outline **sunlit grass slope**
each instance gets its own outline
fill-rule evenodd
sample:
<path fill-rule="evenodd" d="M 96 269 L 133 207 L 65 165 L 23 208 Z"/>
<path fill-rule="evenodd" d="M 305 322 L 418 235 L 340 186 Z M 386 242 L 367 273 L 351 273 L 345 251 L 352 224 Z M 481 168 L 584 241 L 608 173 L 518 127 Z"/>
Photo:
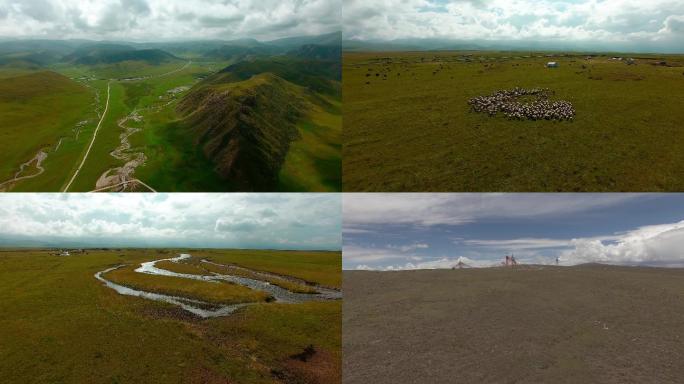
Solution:
<path fill-rule="evenodd" d="M 60 138 L 71 136 L 77 124 L 93 114 L 92 109 L 93 96 L 88 89 L 66 77 L 50 71 L 42 71 L 24 75 L 0 79 L 0 182 L 10 178 L 19 170 L 19 165 L 33 158 L 39 150 L 44 150 L 50 158 Z M 58 187 L 60 180 L 56 177 L 45 184 Z M 33 169 L 30 174 L 38 171 Z"/>

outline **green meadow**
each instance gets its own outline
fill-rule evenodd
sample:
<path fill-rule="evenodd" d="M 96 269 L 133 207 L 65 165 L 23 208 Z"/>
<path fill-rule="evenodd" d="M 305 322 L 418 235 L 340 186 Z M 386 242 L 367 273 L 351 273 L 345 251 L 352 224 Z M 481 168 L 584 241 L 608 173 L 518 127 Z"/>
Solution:
<path fill-rule="evenodd" d="M 46 71 L 39 71 L 7 78 L 0 79 L 0 128 L 0 167 L 0 183 L 15 176 L 19 170 L 19 165 L 30 160 L 41 150 L 48 154 L 48 159 L 61 156 L 64 161 L 75 161 L 75 157 L 68 147 L 74 134 L 73 130 L 80 121 L 87 121 L 84 129 L 90 126 L 94 116 L 91 94 L 87 88 L 57 73 Z M 62 177 L 66 177 L 65 172 L 57 167 L 51 167 L 50 161 L 45 161 L 43 165 L 46 171 L 41 177 L 46 186 L 55 190 L 59 187 Z M 19 176 L 35 174 L 39 171 L 33 162 Z M 64 146 L 57 146 L 61 139 Z"/>
<path fill-rule="evenodd" d="M 684 110 L 680 107 L 684 96 L 684 56 L 616 53 L 596 55 L 581 54 L 512 52 L 369 52 L 345 53 L 343 63 L 344 121 L 343 178 L 345 191 L 676 191 L 684 189 Z M 553 99 L 570 101 L 577 113 L 573 121 L 552 121 L 510 120 L 500 114 L 493 117 L 471 111 L 468 99 L 515 87 L 528 88 L 548 88 L 555 92 Z M 627 65 L 627 60 L 613 60 L 613 57 L 634 58 L 636 65 Z M 545 68 L 548 61 L 558 61 L 559 68 Z"/>
<path fill-rule="evenodd" d="M 0 67 L 0 191 L 59 191 L 84 192 L 95 190 L 98 179 L 107 172 L 123 166 L 138 153 L 144 154 L 145 162 L 136 167 L 132 175 L 157 191 L 233 191 L 239 188 L 224 179 L 201 146 L 196 128 L 187 122 L 177 108 L 180 100 L 191 92 L 200 81 L 234 63 L 233 59 L 175 59 L 156 65 L 140 61 L 86 65 L 61 62 L 39 68 Z M 340 92 L 325 88 L 325 96 L 312 91 L 310 97 L 320 98 L 326 107 L 312 104 L 297 124 L 298 135 L 293 141 L 277 176 L 278 181 L 271 189 L 282 191 L 339 191 L 341 187 L 341 139 L 342 131 Z M 126 139 L 130 145 L 122 152 L 131 157 L 124 160 L 113 156 L 111 152 L 121 147 L 124 130 L 119 122 L 134 112 L 139 116 L 138 120 L 127 119 L 123 126 L 139 128 Z M 245 81 L 265 70 L 277 70 L 268 66 L 268 60 L 262 60 L 260 66 L 251 69 L 249 64 L 242 64 L 237 75 L 231 82 Z M 321 86 L 319 77 L 302 76 L 296 63 L 289 64 L 284 75 L 312 86 Z M 27 164 L 23 172 L 19 173 L 20 166 L 34 158 L 40 149 L 47 154 L 39 168 L 35 161 Z M 106 104 L 108 84 L 110 88 L 109 104 L 91 149 L 87 152 Z M 141 185 L 135 185 L 135 191 L 148 191 Z M 281 123 L 273 120 L 274 127 Z"/>
<path fill-rule="evenodd" d="M 201 251 L 111 249 L 61 256 L 45 250 L 0 250 L 0 290 L 5 293 L 0 300 L 0 375 L 4 382 L 39 383 L 85 382 L 92 383 L 129 383 L 152 382 L 181 383 L 339 383 L 341 374 L 341 301 L 284 304 L 265 302 L 262 295 L 241 286 L 188 280 L 181 282 L 163 276 L 131 275 L 132 267 L 142 262 L 172 257 L 181 252 L 274 273 L 296 272 L 299 277 L 339 286 L 341 279 L 341 252 L 300 252 L 223 250 Z M 117 265 L 129 265 L 104 275 L 123 284 L 217 302 L 255 302 L 228 316 L 205 319 L 193 316 L 175 306 L 137 297 L 121 295 L 94 278 L 95 273 Z M 312 349 L 316 352 L 302 360 L 298 356 Z"/>

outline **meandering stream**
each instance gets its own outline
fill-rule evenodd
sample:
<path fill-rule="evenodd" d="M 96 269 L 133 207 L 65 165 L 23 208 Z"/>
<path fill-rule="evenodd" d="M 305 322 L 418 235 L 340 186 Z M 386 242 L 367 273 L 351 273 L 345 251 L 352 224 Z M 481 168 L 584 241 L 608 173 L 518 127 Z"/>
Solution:
<path fill-rule="evenodd" d="M 244 286 L 251 289 L 268 293 L 276 302 L 285 303 L 300 303 L 310 301 L 321 301 L 342 299 L 342 293 L 338 290 L 317 286 L 312 287 L 319 293 L 313 294 L 292 292 L 288 290 L 272 284 L 266 281 L 258 280 L 227 274 L 212 273 L 211 275 L 199 275 L 178 273 L 159 268 L 155 264 L 161 261 L 179 262 L 192 256 L 188 254 L 182 254 L 177 257 L 157 260 L 143 263 L 134 272 L 146 274 L 168 276 L 205 281 L 212 282 L 218 282 L 225 281 Z M 96 273 L 95 278 L 102 282 L 108 287 L 116 290 L 119 294 L 140 297 L 151 300 L 169 303 L 180 307 L 187 311 L 203 318 L 226 316 L 238 309 L 255 303 L 246 303 L 226 305 L 210 303 L 199 300 L 161 294 L 130 288 L 107 280 L 103 275 L 123 266 L 116 266 Z M 276 276 L 280 278 L 287 278 L 279 275 L 273 275 L 263 272 L 250 270 L 257 276 Z M 220 265 L 206 260 L 202 260 L 202 262 Z"/>

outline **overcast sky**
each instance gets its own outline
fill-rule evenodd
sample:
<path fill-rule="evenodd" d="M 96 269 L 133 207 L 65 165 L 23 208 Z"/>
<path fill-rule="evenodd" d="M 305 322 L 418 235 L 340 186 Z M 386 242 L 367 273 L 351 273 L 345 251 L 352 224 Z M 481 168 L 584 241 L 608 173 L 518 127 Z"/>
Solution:
<path fill-rule="evenodd" d="M 268 40 L 299 35 L 322 34 L 341 30 L 341 0 L 0 0 L 0 37 L 35 37 L 56 39 L 83 38 L 98 40 L 125 40 L 148 41 L 183 39 L 232 39 L 246 37 Z"/>
<path fill-rule="evenodd" d="M 189 247 L 308 249 L 341 250 L 341 196 L 336 194 L 153 194 L 12 194 L 0 194 L 0 246 L 62 246 L 72 245 L 108 247 L 112 246 Z"/>
<path fill-rule="evenodd" d="M 507 254 L 514 254 L 519 261 L 525 263 L 554 264 L 557 257 L 563 266 L 591 262 L 633 265 L 684 266 L 684 194 L 554 194 L 346 194 L 343 198 L 344 226 L 343 265 L 345 269 L 404 269 L 451 268 L 460 260 L 473 267 L 498 265 Z"/>
<path fill-rule="evenodd" d="M 684 1 L 680 0 L 424 0 L 386 0 L 378 1 L 344 0 L 343 21 L 345 38 L 364 40 L 388 40 L 408 38 L 441 38 L 463 40 L 506 40 L 529 41 L 583 42 L 594 46 L 599 42 L 609 50 L 612 44 L 647 50 L 649 46 L 664 50 L 684 51 Z"/>

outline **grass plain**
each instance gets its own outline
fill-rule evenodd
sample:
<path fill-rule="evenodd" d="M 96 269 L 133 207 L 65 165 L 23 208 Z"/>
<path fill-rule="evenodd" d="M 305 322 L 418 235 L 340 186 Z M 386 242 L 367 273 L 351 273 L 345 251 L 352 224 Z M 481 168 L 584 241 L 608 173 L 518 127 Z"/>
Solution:
<path fill-rule="evenodd" d="M 95 273 L 115 265 L 136 263 L 170 257 L 185 251 L 124 249 L 120 250 L 89 250 L 84 254 L 61 257 L 39 250 L 1 250 L 0 255 L 0 290 L 5 293 L 0 300 L 0 376 L 6 382 L 37 383 L 108 383 L 155 382 L 180 383 L 339 383 L 341 374 L 341 302 L 313 302 L 301 304 L 262 303 L 243 308 L 231 316 L 202 320 L 189 315 L 176 307 L 135 297 L 120 295 L 94 278 Z M 270 251 L 253 251 L 267 271 Z M 312 344 L 317 352 L 305 362 L 296 358 Z M 309 253 L 294 253 L 299 263 L 305 263 Z M 276 270 L 282 270 L 286 260 L 276 256 Z M 320 274 L 341 274 L 340 270 L 327 269 Z M 328 276 L 329 280 L 340 280 L 339 276 Z M 338 264 L 341 257 L 339 251 L 336 255 Z M 224 251 L 211 251 L 218 256 Z"/>
<path fill-rule="evenodd" d="M 414 382 L 503 383 L 679 383 L 684 372 L 679 360 L 684 351 L 680 321 L 684 313 L 682 269 L 671 269 L 586 265 L 574 267 L 522 266 L 516 268 L 498 268 L 393 272 L 344 271 L 343 343 L 345 384 Z"/>
<path fill-rule="evenodd" d="M 102 276 L 115 283 L 139 290 L 200 300 L 212 303 L 231 304 L 266 301 L 267 295 L 262 292 L 257 292 L 235 284 L 221 282 L 217 283 L 169 276 L 162 276 L 146 275 L 134 272 L 137 265 L 117 269 Z"/>
<path fill-rule="evenodd" d="M 350 52 L 344 54 L 343 65 L 344 118 L 343 179 L 344 191 L 676 191 L 684 189 L 684 159 L 682 122 L 684 118 L 680 100 L 684 99 L 684 56 L 678 55 L 603 54 L 587 59 L 587 54 L 500 52 L 450 52 Z M 516 88 L 551 88 L 557 99 L 571 101 L 576 111 L 575 120 L 562 122 L 509 120 L 501 115 L 495 117 L 471 112 L 468 102 L 471 97 L 489 95 L 495 91 Z M 627 65 L 625 60 L 612 60 L 613 56 L 634 57 L 637 65 Z M 558 61 L 559 68 L 545 68 L 548 61 Z M 667 66 L 653 65 L 662 60 Z"/>
<path fill-rule="evenodd" d="M 342 283 L 342 274 L 336 272 L 341 270 L 341 260 L 338 252 L 314 251 L 275 251 L 268 253 L 250 250 L 223 250 L 219 251 L 209 250 L 198 250 L 192 254 L 198 258 L 203 258 L 221 264 L 234 264 L 251 269 L 295 277 L 312 283 L 335 288 L 340 288 Z"/>

